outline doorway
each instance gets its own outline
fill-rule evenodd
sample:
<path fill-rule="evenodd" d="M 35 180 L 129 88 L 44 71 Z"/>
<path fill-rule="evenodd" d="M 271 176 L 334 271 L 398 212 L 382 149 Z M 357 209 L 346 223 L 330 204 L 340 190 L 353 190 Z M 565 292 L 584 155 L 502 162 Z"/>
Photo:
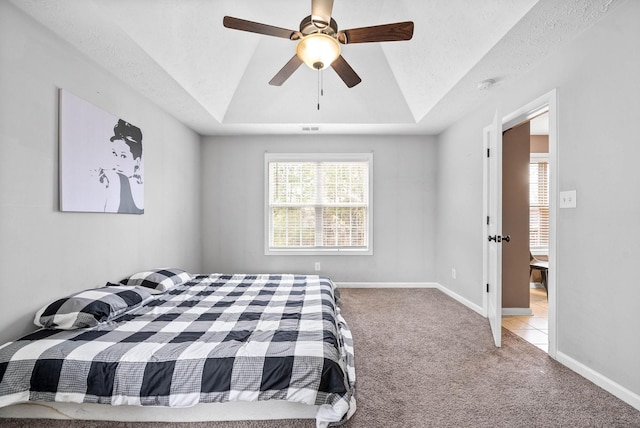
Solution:
<path fill-rule="evenodd" d="M 549 268 L 546 279 L 548 292 L 547 306 L 548 338 L 548 353 L 552 358 L 556 358 L 556 294 L 557 286 L 555 270 L 556 262 L 556 229 L 558 184 L 557 177 L 558 127 L 557 94 L 555 89 L 506 116 L 496 113 L 498 130 L 505 131 L 538 116 L 544 111 L 548 111 L 548 159 L 549 181 L 548 198 L 549 196 L 548 257 Z M 483 257 L 485 261 L 483 271 L 483 284 L 484 291 L 483 306 L 491 325 L 496 345 L 500 346 L 500 336 L 501 325 L 496 325 L 496 321 L 501 322 L 503 309 L 501 302 L 497 307 L 490 304 L 496 298 L 495 293 L 502 296 L 502 276 L 491 275 L 501 264 L 501 257 L 492 257 L 495 248 L 499 248 L 497 254 L 501 255 L 504 242 L 501 242 L 502 234 L 509 232 L 502 229 L 502 210 L 493 211 L 487 201 L 502 199 L 502 176 L 497 180 L 488 179 L 490 171 L 502 170 L 502 144 L 501 131 L 495 139 L 496 132 L 487 133 L 487 131 L 496 127 L 494 118 L 494 125 L 489 125 L 484 131 L 485 149 L 488 141 L 489 146 L 497 145 L 497 150 L 490 150 L 498 155 L 487 157 L 492 160 L 485 162 L 485 177 L 484 182 L 486 223 L 491 225 L 484 227 L 484 242 Z M 498 226 L 495 232 L 491 232 L 490 226 L 494 224 Z M 498 337 L 494 336 L 497 330 Z"/>
<path fill-rule="evenodd" d="M 513 241 L 520 245 L 508 246 L 503 253 L 503 300 L 502 326 L 545 352 L 548 352 L 548 308 L 546 274 L 545 266 L 548 261 L 549 215 L 549 177 L 548 110 L 543 110 L 539 115 L 504 132 L 503 141 L 503 179 L 506 183 L 503 187 L 503 230 L 509 234 L 519 230 L 523 239 Z M 511 177 L 521 178 L 526 172 L 528 180 L 517 180 Z M 533 262 L 534 269 L 528 266 Z"/>

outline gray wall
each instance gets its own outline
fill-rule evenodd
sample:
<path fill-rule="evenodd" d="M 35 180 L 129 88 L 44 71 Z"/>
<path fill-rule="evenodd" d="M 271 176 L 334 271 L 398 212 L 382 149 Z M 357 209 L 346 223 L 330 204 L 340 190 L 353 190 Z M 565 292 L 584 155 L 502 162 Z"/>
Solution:
<path fill-rule="evenodd" d="M 321 261 L 322 274 L 330 275 L 335 281 L 363 282 L 429 282 L 435 279 L 435 184 L 437 148 L 433 137 L 332 136 L 293 136 L 285 137 L 262 136 L 258 137 L 210 137 L 203 140 L 202 161 L 202 211 L 203 267 L 206 272 L 243 272 L 247 271 L 313 273 L 314 261 Z M 373 237 L 374 255 L 368 256 L 264 256 L 264 156 L 264 152 L 373 152 Z"/>
<path fill-rule="evenodd" d="M 0 171 L 0 342 L 5 342 L 34 329 L 33 316 L 42 305 L 75 291 L 104 285 L 106 281 L 117 281 L 129 273 L 154 267 L 176 266 L 195 271 L 200 271 L 199 210 L 199 169 L 200 137 L 95 65 L 82 59 L 78 52 L 5 2 L 0 3 Z M 145 178 L 145 215 L 63 213 L 58 211 L 58 88 L 64 88 L 113 114 L 126 119 L 139 126 L 144 134 Z"/>
<path fill-rule="evenodd" d="M 577 190 L 577 209 L 560 209 L 558 221 L 557 312 L 558 351 L 600 373 L 636 394 L 640 394 L 640 341 L 637 336 L 640 323 L 638 274 L 637 263 L 640 258 L 640 170 L 637 165 L 640 154 L 637 127 L 640 122 L 640 54 L 640 1 L 629 1 L 621 5 L 602 21 L 584 33 L 566 48 L 546 60 L 514 86 L 506 88 L 494 87 L 495 99 L 459 121 L 439 137 L 437 216 L 438 225 L 436 266 L 438 282 L 478 305 L 482 304 L 482 128 L 490 123 L 497 106 L 506 115 L 554 88 L 558 88 L 559 106 L 559 190 Z M 458 266 L 458 280 L 451 279 L 449 266 Z"/>
<path fill-rule="evenodd" d="M 637 306 L 640 296 L 635 265 L 640 258 L 640 210 L 637 127 L 640 122 L 640 35 L 636 25 L 640 17 L 640 1 L 627 1 L 564 50 L 550 58 L 512 88 L 494 87 L 495 99 L 456 123 L 438 137 L 264 137 L 206 138 L 200 151 L 200 138 L 81 55 L 7 4 L 0 1 L 0 270 L 0 343 L 31 329 L 31 317 L 41 305 L 64 294 L 116 280 L 136 270 L 169 265 L 202 272 L 221 271 L 310 272 L 316 259 L 322 262 L 324 272 L 339 281 L 408 282 L 437 281 L 477 306 L 482 304 L 482 128 L 490 122 L 497 105 L 505 114 L 558 87 L 560 128 L 559 145 L 560 189 L 578 191 L 578 208 L 560 211 L 558 222 L 558 350 L 640 395 L 640 343 L 637 339 L 640 316 Z M 263 151 L 317 151 L 319 147 L 327 151 L 374 151 L 374 256 L 341 257 L 284 257 L 263 255 Z M 62 213 L 58 211 L 57 89 L 63 87 L 104 109 L 139 124 L 145 133 L 146 212 L 143 216 Z M 451 278 L 451 268 L 458 270 L 456 279 Z"/>

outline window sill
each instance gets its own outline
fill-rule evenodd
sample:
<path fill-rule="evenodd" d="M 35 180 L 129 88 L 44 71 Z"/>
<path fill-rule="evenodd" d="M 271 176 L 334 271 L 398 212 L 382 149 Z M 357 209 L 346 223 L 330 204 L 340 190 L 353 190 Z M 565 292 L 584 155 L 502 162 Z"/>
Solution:
<path fill-rule="evenodd" d="M 547 256 L 549 255 L 549 251 L 548 248 L 534 248 L 530 249 L 531 254 L 535 256 Z"/>
<path fill-rule="evenodd" d="M 294 256 L 312 255 L 316 256 L 321 255 L 332 255 L 347 256 L 351 255 L 358 256 L 373 255 L 373 249 L 337 249 L 333 248 L 329 249 L 321 249 L 316 248 L 312 249 L 269 249 L 265 250 L 265 256 L 282 256 L 284 255 L 289 256 L 296 255 Z"/>

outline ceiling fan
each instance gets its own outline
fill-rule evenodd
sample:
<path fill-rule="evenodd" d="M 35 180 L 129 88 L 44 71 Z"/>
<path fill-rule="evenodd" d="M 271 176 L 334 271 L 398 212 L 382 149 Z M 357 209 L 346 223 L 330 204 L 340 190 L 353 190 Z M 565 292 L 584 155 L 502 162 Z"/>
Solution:
<path fill-rule="evenodd" d="M 320 71 L 331 66 L 349 88 L 361 83 L 361 79 L 346 61 L 340 53 L 340 44 L 349 44 L 373 42 L 399 41 L 410 40 L 413 35 L 414 23 L 410 21 L 357 28 L 339 31 L 336 21 L 331 17 L 333 5 L 333 0 L 311 0 L 311 14 L 301 21 L 299 31 L 286 29 L 269 25 L 227 16 L 223 20 L 223 25 L 227 28 L 290 39 L 298 42 L 296 53 L 271 80 L 269 84 L 277 86 L 281 86 L 299 67 L 303 62 L 313 69 Z"/>

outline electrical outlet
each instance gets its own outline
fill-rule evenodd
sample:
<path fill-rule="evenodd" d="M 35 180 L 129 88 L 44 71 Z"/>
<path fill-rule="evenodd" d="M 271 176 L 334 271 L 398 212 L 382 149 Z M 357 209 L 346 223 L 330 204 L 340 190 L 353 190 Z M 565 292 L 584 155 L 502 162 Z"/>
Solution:
<path fill-rule="evenodd" d="M 451 271 L 451 275 L 452 279 L 456 279 L 457 273 L 455 268 L 452 268 Z"/>
<path fill-rule="evenodd" d="M 321 263 L 319 262 L 315 262 L 315 271 L 320 271 L 321 269 Z"/>

